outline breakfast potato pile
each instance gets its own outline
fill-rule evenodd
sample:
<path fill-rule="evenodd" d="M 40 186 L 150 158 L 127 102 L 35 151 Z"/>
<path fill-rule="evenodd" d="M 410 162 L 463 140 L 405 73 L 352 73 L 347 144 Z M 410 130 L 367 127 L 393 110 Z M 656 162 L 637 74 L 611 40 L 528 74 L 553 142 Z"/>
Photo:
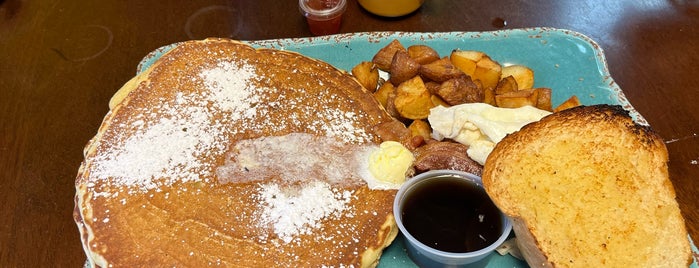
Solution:
<path fill-rule="evenodd" d="M 392 116 L 410 123 L 409 129 L 416 134 L 429 136 L 429 125 L 423 121 L 428 117 L 430 109 L 438 105 L 447 107 L 465 103 L 480 102 L 503 108 L 515 108 L 528 105 L 553 112 L 580 105 L 578 98 L 574 96 L 553 109 L 551 101 L 552 89 L 543 87 L 534 88 L 534 72 L 526 66 L 520 65 L 503 66 L 483 52 L 477 51 L 454 49 L 449 56 L 442 57 L 431 47 L 424 45 L 413 45 L 406 48 L 396 39 L 375 53 L 372 60 L 359 63 L 351 71 L 352 75 L 366 88 L 373 92 L 374 96 Z M 379 70 L 387 72 L 390 78 L 384 82 L 380 77 Z"/>

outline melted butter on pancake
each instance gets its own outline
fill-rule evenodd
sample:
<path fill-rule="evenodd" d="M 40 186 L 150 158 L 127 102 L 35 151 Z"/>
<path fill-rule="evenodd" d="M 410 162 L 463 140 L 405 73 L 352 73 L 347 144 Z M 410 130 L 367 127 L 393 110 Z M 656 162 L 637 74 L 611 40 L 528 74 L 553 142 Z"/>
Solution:
<path fill-rule="evenodd" d="M 362 185 L 371 176 L 368 171 L 369 157 L 370 153 L 378 148 L 375 144 L 357 145 L 350 145 L 340 142 L 336 138 L 326 137 L 318 137 L 305 133 L 292 133 L 284 136 L 266 137 L 239 141 L 227 155 L 225 164 L 215 169 L 220 183 L 242 183 L 260 181 L 276 177 L 287 184 L 297 183 L 307 181 L 322 180 L 334 185 Z"/>

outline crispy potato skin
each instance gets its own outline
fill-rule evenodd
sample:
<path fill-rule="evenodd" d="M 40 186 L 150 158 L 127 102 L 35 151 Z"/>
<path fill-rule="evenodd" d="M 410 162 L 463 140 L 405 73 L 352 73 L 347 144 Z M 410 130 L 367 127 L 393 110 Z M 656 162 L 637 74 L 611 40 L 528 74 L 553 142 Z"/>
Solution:
<path fill-rule="evenodd" d="M 430 47 L 426 45 L 412 45 L 407 48 L 408 55 L 418 63 L 421 65 L 430 63 L 439 59 L 441 59 L 437 51 Z"/>
<path fill-rule="evenodd" d="M 419 74 L 424 77 L 432 81 L 438 82 L 440 83 L 456 77 L 463 76 L 464 74 L 462 71 L 452 64 L 449 58 L 445 57 L 425 65 L 421 65 L 419 70 Z"/>
<path fill-rule="evenodd" d="M 447 103 L 450 105 L 456 105 L 466 103 L 483 102 L 484 98 L 484 93 L 483 89 L 473 82 L 468 76 L 464 75 L 459 77 L 448 80 L 442 83 L 437 90 L 436 94 Z"/>
<path fill-rule="evenodd" d="M 388 83 L 383 83 L 377 90 L 377 91 L 373 93 L 374 98 L 385 108 L 387 108 L 387 104 L 389 97 L 389 95 L 394 94 L 395 94 L 395 88 L 393 84 L 386 82 Z"/>
<path fill-rule="evenodd" d="M 552 111 L 552 90 L 549 88 L 536 88 L 535 90 L 537 91 L 538 97 L 536 107 L 540 109 L 548 111 Z"/>
<path fill-rule="evenodd" d="M 360 83 L 360 84 L 371 92 L 373 92 L 377 90 L 379 79 L 379 75 L 377 66 L 371 62 L 364 61 L 355 66 L 351 71 L 351 73 Z"/>
<path fill-rule="evenodd" d="M 412 78 L 417 75 L 420 67 L 419 63 L 409 56 L 408 52 L 399 50 L 394 54 L 390 68 L 390 80 L 392 84 L 398 85 L 403 82 Z"/>
<path fill-rule="evenodd" d="M 518 90 L 518 86 L 517 82 L 514 77 L 510 76 L 506 76 L 508 77 L 505 77 L 500 80 L 495 88 L 495 94 L 502 94 Z"/>
<path fill-rule="evenodd" d="M 394 54 L 398 51 L 406 51 L 405 47 L 397 40 L 394 40 L 381 49 L 376 53 L 372 59 L 372 62 L 375 63 L 380 70 L 388 72 L 390 71 L 390 66 L 393 60 Z"/>
<path fill-rule="evenodd" d="M 518 87 L 517 89 L 528 89 L 533 88 L 534 84 L 534 72 L 529 68 L 523 65 L 511 65 L 502 68 L 502 72 L 501 77 L 503 78 L 511 76 L 516 80 Z"/>
<path fill-rule="evenodd" d="M 429 114 L 430 109 L 435 106 L 432 102 L 431 95 L 420 76 L 415 76 L 415 77 L 400 84 L 396 89 L 396 97 L 394 100 L 394 104 L 399 114 L 403 117 L 409 119 L 425 119 Z"/>
<path fill-rule="evenodd" d="M 558 112 L 563 110 L 575 107 L 582 105 L 581 104 L 577 96 L 573 95 L 568 99 L 552 110 L 555 112 Z"/>
<path fill-rule="evenodd" d="M 538 92 L 534 90 L 519 90 L 497 95 L 495 97 L 497 106 L 504 108 L 516 108 L 524 106 L 536 106 L 538 98 Z"/>

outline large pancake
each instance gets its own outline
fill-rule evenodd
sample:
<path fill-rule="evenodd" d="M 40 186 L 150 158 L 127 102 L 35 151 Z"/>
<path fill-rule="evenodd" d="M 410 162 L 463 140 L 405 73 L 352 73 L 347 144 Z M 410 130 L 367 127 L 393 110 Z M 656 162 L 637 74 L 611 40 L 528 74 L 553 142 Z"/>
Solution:
<path fill-rule="evenodd" d="M 85 157 L 76 180 L 76 206 L 74 215 L 89 262 L 99 267 L 192 266 L 216 265 L 248 267 L 375 266 L 382 250 L 397 234 L 391 208 L 395 190 L 370 190 L 365 184 L 366 152 L 381 141 L 373 132 L 374 126 L 393 120 L 368 93 L 350 75 L 323 62 L 290 52 L 267 49 L 255 49 L 243 43 L 222 39 L 183 42 L 161 57 L 148 69 L 124 85 L 111 100 L 110 109 L 96 135 L 85 148 Z"/>

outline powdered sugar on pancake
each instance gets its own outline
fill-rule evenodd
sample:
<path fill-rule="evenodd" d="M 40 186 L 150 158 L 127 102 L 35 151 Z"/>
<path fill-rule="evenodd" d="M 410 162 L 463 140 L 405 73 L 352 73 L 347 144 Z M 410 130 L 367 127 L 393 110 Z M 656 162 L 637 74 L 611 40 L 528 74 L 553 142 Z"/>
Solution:
<path fill-rule="evenodd" d="M 261 185 L 261 187 L 258 197 L 261 202 L 261 215 L 259 224 L 262 226 L 271 225 L 275 235 L 285 243 L 290 243 L 295 236 L 305 234 L 310 234 L 312 230 L 321 227 L 320 220 L 327 218 L 339 218 L 343 216 L 343 212 L 348 209 L 348 205 L 352 198 L 352 192 L 347 190 L 342 191 L 337 189 L 333 189 L 329 184 L 319 181 L 313 181 L 299 189 L 292 187 L 281 187 L 276 184 Z"/>
<path fill-rule="evenodd" d="M 116 139 L 106 144 L 107 148 L 95 155 L 91 168 L 91 178 L 99 180 L 110 179 L 110 183 L 129 186 L 140 191 L 152 190 L 178 182 L 211 182 L 216 174 L 226 173 L 225 168 L 219 170 L 211 163 L 203 160 L 221 158 L 232 146 L 228 138 L 240 132 L 256 133 L 283 132 L 296 128 L 303 123 L 307 124 L 306 131 L 325 135 L 338 143 L 361 144 L 371 140 L 371 134 L 354 125 L 362 114 L 344 111 L 330 103 L 337 103 L 339 99 L 333 94 L 322 91 L 316 95 L 304 94 L 305 87 L 325 86 L 322 81 L 307 80 L 305 85 L 297 85 L 293 88 L 270 87 L 261 71 L 243 60 L 229 60 L 219 60 L 214 66 L 201 67 L 198 76 L 191 79 L 189 87 L 199 88 L 193 93 L 175 90 L 169 99 L 164 96 L 157 102 L 137 109 L 131 118 L 119 123 L 119 127 L 135 130 L 119 139 L 120 133 L 115 133 Z M 317 177 L 350 178 L 354 169 L 341 174 L 335 169 L 338 163 L 347 163 L 349 159 L 326 159 L 321 162 L 304 162 L 309 165 L 323 165 L 329 168 Z M 277 119 L 276 124 L 247 123 L 264 121 L 268 114 L 284 109 L 293 110 L 287 117 Z M 304 151 L 305 147 L 287 148 L 290 154 L 322 153 L 323 145 L 313 152 Z M 270 92 L 289 91 L 294 93 L 278 93 L 274 99 L 269 98 Z M 341 149 L 326 153 L 326 156 L 345 150 Z M 278 156 L 274 161 L 281 161 L 286 159 Z M 326 122 L 308 118 L 324 118 Z M 279 169 L 284 163 L 272 166 Z M 238 178 L 236 176 L 222 176 L 228 178 Z M 324 142 L 316 140 L 310 142 Z"/>
<path fill-rule="evenodd" d="M 259 96 L 254 94 L 258 89 L 252 87 L 251 79 L 256 77 L 253 67 L 245 64 L 239 67 L 230 62 L 222 61 L 214 68 L 206 69 L 201 72 L 201 76 L 204 80 L 205 86 L 210 89 L 208 99 L 221 110 L 231 112 L 230 119 L 235 120 L 239 120 L 243 118 L 253 118 L 256 114 L 256 109 L 251 108 L 261 101 Z"/>
<path fill-rule="evenodd" d="M 112 178 L 117 184 L 135 186 L 143 191 L 178 182 L 207 181 L 211 176 L 212 166 L 200 160 L 210 156 L 223 154 L 229 145 L 226 137 L 231 131 L 224 126 L 226 122 L 255 117 L 258 110 L 250 108 L 260 101 L 257 92 L 268 89 L 255 87 L 251 81 L 257 77 L 251 65 L 229 61 L 221 61 L 212 68 L 202 70 L 199 78 L 205 87 L 201 94 L 185 94 L 177 91 L 172 100 L 163 102 L 157 107 L 151 107 L 136 115 L 132 125 L 137 131 L 120 145 L 105 153 L 97 155 L 93 165 L 92 176 L 99 178 Z"/>
<path fill-rule="evenodd" d="M 169 118 L 162 118 L 135 135 L 128 138 L 121 147 L 108 154 L 100 154 L 95 162 L 93 175 L 100 178 L 112 177 L 117 183 L 127 185 L 136 185 L 146 189 L 157 188 L 159 183 L 169 182 L 155 179 L 167 177 L 178 173 L 180 181 L 195 181 L 201 178 L 197 170 L 207 170 L 203 163 L 197 160 L 203 152 L 212 151 L 219 151 L 225 148 L 217 137 L 218 128 L 205 123 L 210 119 L 210 113 L 201 107 L 189 107 L 186 119 L 178 113 Z M 165 108 L 172 109 L 168 104 Z"/>

